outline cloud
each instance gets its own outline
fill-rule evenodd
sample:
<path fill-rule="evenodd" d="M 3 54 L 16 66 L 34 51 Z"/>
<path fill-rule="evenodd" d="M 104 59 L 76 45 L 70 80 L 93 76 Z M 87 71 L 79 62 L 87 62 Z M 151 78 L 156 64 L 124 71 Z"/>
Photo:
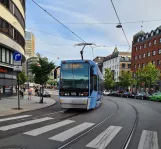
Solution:
<path fill-rule="evenodd" d="M 86 41 L 89 42 L 95 43 L 99 45 L 106 45 L 107 47 L 94 48 L 94 55 L 105 56 L 111 53 L 116 45 L 128 45 L 121 29 L 117 29 L 115 24 L 91 24 L 92 22 L 97 23 L 107 23 L 118 22 L 118 21 L 112 6 L 110 0 L 100 0 L 102 1 L 94 0 L 81 0 L 83 1 L 71 0 L 66 1 L 64 0 L 58 0 L 54 1 L 46 0 L 39 0 L 38 3 L 42 6 L 55 17 L 59 19 L 62 23 L 85 23 L 83 24 L 64 24 L 67 26 L 73 31 Z M 136 1 L 128 0 L 113 0 L 114 3 L 119 16 L 122 22 L 138 21 L 147 20 L 161 19 L 160 14 L 160 10 L 161 0 L 134 0 Z M 35 34 L 36 40 L 36 46 L 37 52 L 40 52 L 46 56 L 48 56 L 50 60 L 55 60 L 58 56 L 63 59 L 71 59 L 80 58 L 80 53 L 81 47 L 74 47 L 73 45 L 78 42 L 49 35 L 44 33 L 31 30 Z M 82 41 L 79 39 L 58 23 L 51 17 L 37 7 L 32 3 L 27 2 L 27 27 L 33 28 L 56 34 L 60 36 L 66 37 L 75 40 L 77 40 Z M 140 23 L 128 24 L 123 24 L 123 26 L 127 36 L 129 42 L 132 44 L 133 35 L 141 30 L 141 21 Z M 159 26 L 161 22 L 155 22 L 143 23 L 143 29 L 146 33 Z M 87 46 L 84 51 L 84 57 L 89 59 L 93 59 L 91 47 Z M 118 46 L 119 51 L 127 51 L 128 47 L 126 46 Z M 63 44 L 61 45 L 55 45 L 57 44 Z"/>

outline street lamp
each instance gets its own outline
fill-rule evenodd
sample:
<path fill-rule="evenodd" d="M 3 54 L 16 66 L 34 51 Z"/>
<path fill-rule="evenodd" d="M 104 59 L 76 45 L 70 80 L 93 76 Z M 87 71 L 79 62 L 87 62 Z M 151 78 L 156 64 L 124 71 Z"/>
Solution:
<path fill-rule="evenodd" d="M 122 28 L 122 26 L 120 22 L 116 27 L 117 28 Z"/>
<path fill-rule="evenodd" d="M 82 60 L 83 60 L 83 51 L 85 47 L 85 46 L 90 45 L 88 46 L 95 45 L 94 43 L 84 43 L 86 42 L 83 43 L 75 44 L 75 46 L 83 46 L 82 50 L 80 52 Z"/>

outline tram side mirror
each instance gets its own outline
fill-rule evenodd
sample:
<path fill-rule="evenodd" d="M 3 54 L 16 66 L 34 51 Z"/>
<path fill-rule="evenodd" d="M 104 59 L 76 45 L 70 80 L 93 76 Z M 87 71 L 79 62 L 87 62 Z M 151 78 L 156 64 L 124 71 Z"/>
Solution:
<path fill-rule="evenodd" d="M 54 79 L 57 79 L 57 69 L 55 69 L 54 72 Z"/>

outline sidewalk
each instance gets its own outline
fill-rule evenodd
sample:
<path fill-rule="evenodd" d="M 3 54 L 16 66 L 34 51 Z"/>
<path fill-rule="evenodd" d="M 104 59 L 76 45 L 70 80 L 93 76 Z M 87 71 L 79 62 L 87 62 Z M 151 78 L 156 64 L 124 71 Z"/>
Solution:
<path fill-rule="evenodd" d="M 16 109 L 18 108 L 18 98 L 17 96 L 5 97 L 1 99 L 3 100 L 0 100 L 0 116 L 5 116 L 14 114 L 19 113 L 26 111 L 28 111 L 42 108 L 50 106 L 56 103 L 56 101 L 55 100 L 50 98 L 45 98 L 44 96 L 44 103 L 42 104 L 39 103 L 40 99 L 40 97 L 36 96 L 32 96 L 31 100 L 28 100 L 28 96 L 26 95 L 25 94 L 24 99 L 20 99 L 20 108 L 23 108 L 20 110 Z"/>

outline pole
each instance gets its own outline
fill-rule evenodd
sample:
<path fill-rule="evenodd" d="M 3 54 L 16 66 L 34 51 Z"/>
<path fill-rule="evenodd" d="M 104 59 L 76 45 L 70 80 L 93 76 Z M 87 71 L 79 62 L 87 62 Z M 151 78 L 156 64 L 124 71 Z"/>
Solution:
<path fill-rule="evenodd" d="M 20 110 L 20 104 L 19 91 L 19 80 L 18 76 L 19 72 L 17 72 L 17 76 L 18 86 L 18 110 Z"/>
<path fill-rule="evenodd" d="M 82 60 L 83 60 L 83 51 L 86 45 L 85 44 L 80 52 Z"/>

